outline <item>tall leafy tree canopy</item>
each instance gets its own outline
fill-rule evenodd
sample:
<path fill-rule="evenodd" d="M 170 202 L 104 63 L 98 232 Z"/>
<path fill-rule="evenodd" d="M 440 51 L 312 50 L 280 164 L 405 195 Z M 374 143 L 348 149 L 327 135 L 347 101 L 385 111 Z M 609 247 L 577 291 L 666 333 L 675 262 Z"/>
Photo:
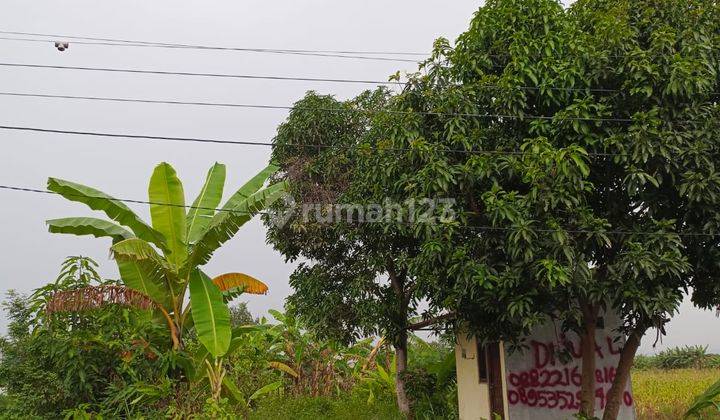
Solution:
<path fill-rule="evenodd" d="M 421 231 L 423 253 L 414 260 L 415 273 L 422 279 L 421 288 L 436 306 L 455 310 L 484 339 L 516 340 L 549 314 L 561 319 L 565 328 L 579 332 L 585 349 L 594 349 L 594 327 L 606 304 L 620 312 L 628 338 L 614 392 L 624 388 L 624 380 L 641 337 L 650 328 L 662 328 L 676 310 L 684 292 L 693 287 L 693 300 L 704 308 L 718 304 L 717 213 L 718 97 L 719 23 L 715 1 L 578 1 L 568 11 L 552 0 L 496 0 L 481 8 L 454 48 L 444 40 L 437 40 L 434 56 L 424 64 L 424 73 L 413 76 L 405 91 L 392 101 L 399 110 L 414 112 L 382 116 L 375 121 L 384 133 L 371 141 L 381 150 L 389 141 L 388 152 L 375 154 L 374 171 L 364 171 L 396 197 L 450 196 L 456 198 L 461 217 L 456 224 L 441 224 Z M 583 413 L 593 413 L 592 350 L 584 357 Z M 617 400 L 610 399 L 606 415 L 617 414 Z"/>
<path fill-rule="evenodd" d="M 718 252 L 720 180 L 716 166 L 720 134 L 719 111 L 720 14 L 716 0 L 580 0 L 567 10 L 554 0 L 490 0 L 482 7 L 454 46 L 440 38 L 433 53 L 398 95 L 383 99 L 382 106 L 349 131 L 325 125 L 322 137 L 313 129 L 340 114 L 305 115 L 294 134 L 281 126 L 280 145 L 302 132 L 305 138 L 324 138 L 328 145 L 354 146 L 352 157 L 338 147 L 318 154 L 324 159 L 304 185 L 335 187 L 338 182 L 350 184 L 341 198 L 359 203 L 386 198 L 399 203 L 408 199 L 451 198 L 455 201 L 456 219 L 436 223 L 380 224 L 381 246 L 400 238 L 401 246 L 380 251 L 400 256 L 416 297 L 426 297 L 435 311 L 454 310 L 462 324 L 484 340 L 517 341 L 550 314 L 580 336 L 584 351 L 582 413 L 594 413 L 594 328 L 605 310 L 611 308 L 620 314 L 627 340 L 605 413 L 607 419 L 617 415 L 619 397 L 641 338 L 649 328 L 662 329 L 691 287 L 694 302 L 703 308 L 719 304 Z M 351 288 L 335 283 L 342 266 L 361 274 L 353 249 L 369 242 L 346 231 L 322 228 L 335 236 L 310 238 L 318 252 L 302 256 L 322 261 L 334 254 L 335 264 L 304 266 L 294 279 L 299 296 L 310 298 L 305 306 L 309 314 L 343 308 L 343 319 L 353 319 L 364 310 L 352 297 L 367 287 Z M 331 304 L 316 310 L 320 296 L 332 296 Z M 285 248 L 293 258 L 302 254 L 298 248 Z"/>
<path fill-rule="evenodd" d="M 360 145 L 371 132 L 372 116 L 389 106 L 389 91 L 380 89 L 366 92 L 352 100 L 343 102 L 330 97 L 310 93 L 296 105 L 286 122 L 279 127 L 273 151 L 273 159 L 280 166 L 282 174 L 277 180 L 286 182 L 292 199 L 275 205 L 276 209 L 286 216 L 279 225 L 276 219 L 266 218 L 269 228 L 267 240 L 290 260 L 303 260 L 291 277 L 291 285 L 295 291 L 288 299 L 289 306 L 320 335 L 350 343 L 362 336 L 381 334 L 396 348 L 396 385 L 399 408 L 405 412 L 410 410 L 402 375 L 407 367 L 408 330 L 417 311 L 419 299 L 416 279 L 409 270 L 408 262 L 421 251 L 409 225 L 383 222 L 384 213 L 381 207 L 387 197 L 382 187 L 360 173 L 367 169 L 362 164 L 372 152 Z M 397 210 L 392 216 L 407 219 L 406 209 L 396 204 Z"/>

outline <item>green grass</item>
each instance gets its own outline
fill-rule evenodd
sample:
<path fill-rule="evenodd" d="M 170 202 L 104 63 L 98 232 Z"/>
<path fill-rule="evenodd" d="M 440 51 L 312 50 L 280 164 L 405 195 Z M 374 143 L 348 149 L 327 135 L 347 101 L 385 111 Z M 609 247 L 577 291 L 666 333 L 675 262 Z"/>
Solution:
<path fill-rule="evenodd" d="M 720 369 L 645 369 L 633 371 L 632 383 L 638 420 L 680 420 L 692 401 L 720 378 Z M 379 400 L 368 406 L 366 399 L 355 395 L 345 395 L 339 398 L 314 397 L 296 397 L 288 396 L 263 399 L 257 408 L 252 411 L 249 418 L 253 420 L 276 420 L 292 418 L 300 420 L 341 419 L 365 419 L 369 420 L 402 419 L 393 400 Z M 707 411 L 702 419 L 720 419 L 720 413 Z"/>
<path fill-rule="evenodd" d="M 673 420 L 680 419 L 696 396 L 702 393 L 720 378 L 720 369 L 676 369 L 668 370 L 651 369 L 647 370 L 635 370 L 632 375 L 632 384 L 636 407 L 639 420 Z M 705 418 L 710 419 L 720 418 L 720 413 L 708 411 Z"/>
<path fill-rule="evenodd" d="M 298 397 L 286 396 L 263 400 L 260 404 L 248 417 L 252 420 L 283 420 L 287 419 L 302 420 L 336 419 L 341 420 L 347 419 L 370 420 L 399 420 L 404 419 L 397 409 L 393 400 L 378 400 L 369 406 L 366 399 L 351 395 L 346 395 L 340 398 L 318 397 Z"/>

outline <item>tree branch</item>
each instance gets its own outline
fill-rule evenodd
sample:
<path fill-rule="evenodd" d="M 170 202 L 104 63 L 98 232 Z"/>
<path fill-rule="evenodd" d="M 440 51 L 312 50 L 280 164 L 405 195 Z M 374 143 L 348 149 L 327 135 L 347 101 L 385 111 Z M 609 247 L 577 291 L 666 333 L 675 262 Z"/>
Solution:
<path fill-rule="evenodd" d="M 456 312 L 452 312 L 441 315 L 416 323 L 409 325 L 406 329 L 413 331 L 421 329 L 438 323 L 446 320 L 453 319 L 457 316 Z"/>

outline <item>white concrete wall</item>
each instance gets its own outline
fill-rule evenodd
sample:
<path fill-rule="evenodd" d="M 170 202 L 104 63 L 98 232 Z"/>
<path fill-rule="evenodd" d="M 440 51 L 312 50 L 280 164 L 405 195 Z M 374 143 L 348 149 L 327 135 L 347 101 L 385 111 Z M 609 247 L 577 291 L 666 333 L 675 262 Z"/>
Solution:
<path fill-rule="evenodd" d="M 476 339 L 472 338 L 468 339 L 465 333 L 460 333 L 457 337 L 456 352 L 457 384 L 458 392 L 459 414 L 460 420 L 477 420 L 490 418 L 490 410 L 489 389 L 487 383 L 480 383 L 479 378 L 477 347 Z"/>

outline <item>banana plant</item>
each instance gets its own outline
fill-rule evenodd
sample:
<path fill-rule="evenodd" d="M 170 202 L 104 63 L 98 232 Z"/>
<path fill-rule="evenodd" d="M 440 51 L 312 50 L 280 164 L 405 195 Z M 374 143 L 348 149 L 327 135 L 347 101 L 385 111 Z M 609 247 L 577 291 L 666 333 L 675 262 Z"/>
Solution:
<path fill-rule="evenodd" d="M 272 165 L 265 168 L 241 187 L 218 209 L 222 199 L 226 173 L 225 165 L 217 163 L 210 168 L 201 191 L 191 206 L 186 206 L 183 186 L 172 166 L 161 162 L 154 170 L 149 183 L 150 224 L 143 221 L 122 201 L 90 187 L 57 178 L 49 178 L 47 188 L 71 201 L 83 203 L 93 210 L 104 212 L 110 220 L 88 217 L 78 217 L 48 220 L 49 232 L 112 238 L 111 255 L 116 260 L 122 281 L 126 287 L 141 292 L 153 301 L 167 323 L 174 349 L 182 348 L 183 333 L 193 325 L 200 341 L 213 357 L 220 357 L 226 353 L 231 343 L 230 313 L 223 294 L 239 290 L 249 293 L 264 294 L 268 286 L 253 277 L 239 273 L 228 273 L 212 278 L 200 269 L 221 245 L 233 237 L 242 225 L 282 196 L 285 190 L 285 183 L 278 183 L 263 189 L 265 182 L 278 168 Z"/>

